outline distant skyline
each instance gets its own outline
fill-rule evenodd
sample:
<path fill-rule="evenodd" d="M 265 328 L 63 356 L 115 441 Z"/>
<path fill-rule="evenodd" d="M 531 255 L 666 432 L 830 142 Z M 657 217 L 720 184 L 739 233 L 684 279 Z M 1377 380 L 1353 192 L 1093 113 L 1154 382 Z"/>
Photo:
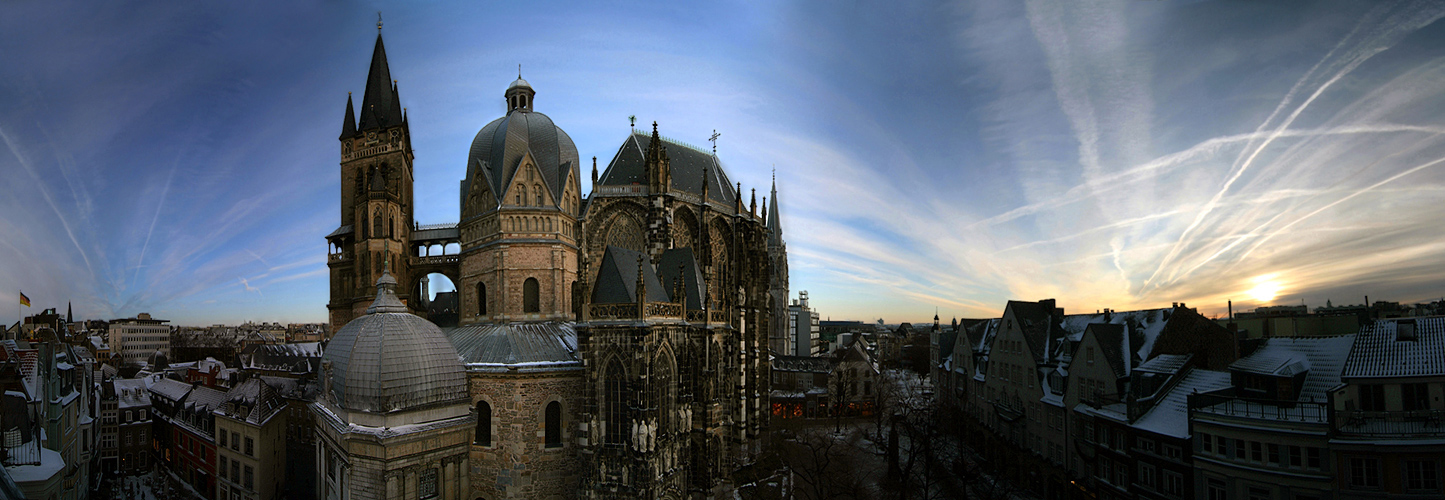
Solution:
<path fill-rule="evenodd" d="M 6 2 L 0 10 L 0 184 L 0 322 L 14 323 L 19 289 L 32 300 L 26 315 L 73 302 L 77 318 L 114 319 L 146 312 L 182 325 L 325 321 L 329 287 L 324 236 L 339 224 L 339 134 L 348 91 L 360 98 L 381 10 L 389 62 L 414 133 L 418 223 L 455 222 L 468 145 L 478 129 L 503 113 L 502 91 L 520 72 L 537 90 L 536 107 L 570 134 L 582 155 L 607 164 L 627 134 L 629 114 L 675 139 L 702 146 L 716 129 L 718 153 L 733 179 L 763 198 L 776 172 L 794 295 L 804 289 L 823 318 L 890 322 L 997 316 L 1007 300 L 1055 299 L 1070 312 L 1156 308 L 1183 301 L 1209 315 L 1270 304 L 1439 301 L 1445 288 L 1445 66 L 1445 5 L 1437 2 L 1027 1 L 710 3 L 614 3 L 234 4 Z"/>

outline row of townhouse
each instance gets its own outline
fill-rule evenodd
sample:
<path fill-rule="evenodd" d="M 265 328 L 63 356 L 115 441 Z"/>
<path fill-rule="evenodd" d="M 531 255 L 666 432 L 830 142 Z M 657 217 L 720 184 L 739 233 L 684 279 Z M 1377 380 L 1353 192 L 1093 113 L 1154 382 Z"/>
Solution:
<path fill-rule="evenodd" d="M 1221 370 L 1238 358 L 1235 334 L 1180 303 L 1168 308 L 1123 312 L 1105 310 L 1092 314 L 1066 314 L 1052 299 L 1035 302 L 1009 301 L 1001 318 L 974 323 L 955 332 L 953 338 L 938 341 L 941 351 L 933 373 L 940 404 L 960 411 L 966 438 L 1001 475 L 1017 484 L 1027 485 L 1045 499 L 1094 497 L 1086 479 L 1093 477 L 1093 445 L 1083 440 L 1075 409 L 1081 405 L 1097 407 L 1125 401 L 1135 369 L 1164 354 L 1184 360 L 1191 366 Z"/>
<path fill-rule="evenodd" d="M 287 402 L 274 388 L 260 377 L 251 377 L 224 391 L 202 385 L 198 382 L 188 383 L 166 378 L 158 380 L 149 386 L 155 424 L 153 450 L 175 475 L 207 498 L 230 500 L 265 500 L 283 495 L 286 464 Z"/>
<path fill-rule="evenodd" d="M 1035 364 L 1035 376 L 1027 372 L 1029 340 L 1017 334 L 1038 328 L 1044 303 L 1011 303 L 1003 318 L 987 321 L 974 331 L 960 331 L 953 358 L 940 364 L 941 402 L 956 406 L 975 423 L 969 437 L 1001 471 L 1019 483 L 1031 485 L 1046 498 L 1317 500 L 1353 498 L 1445 498 L 1441 478 L 1445 447 L 1445 318 L 1386 319 L 1364 325 L 1357 334 L 1331 337 L 1273 338 L 1240 342 L 1238 359 L 1218 341 L 1220 332 L 1197 326 L 1198 315 L 1180 305 L 1168 310 L 1046 318 L 1046 324 L 1064 331 L 1039 338 L 1064 340 L 1071 355 L 1054 357 L 1051 364 Z M 1066 410 L 1061 420 L 1049 411 L 1057 401 Z"/>
<path fill-rule="evenodd" d="M 0 460 L 10 481 L 27 498 L 64 500 L 87 498 L 92 484 L 92 459 L 96 457 L 95 393 L 93 381 L 94 360 L 81 349 L 59 341 L 62 334 L 46 326 L 31 331 L 31 340 L 0 340 L 0 430 Z"/>

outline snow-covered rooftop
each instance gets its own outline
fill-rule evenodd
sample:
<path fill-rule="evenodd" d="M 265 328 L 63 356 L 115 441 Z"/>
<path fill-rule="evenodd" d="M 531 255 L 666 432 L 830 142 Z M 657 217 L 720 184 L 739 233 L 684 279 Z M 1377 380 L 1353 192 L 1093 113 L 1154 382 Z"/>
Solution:
<path fill-rule="evenodd" d="M 1201 393 L 1231 387 L 1230 375 L 1226 372 L 1197 369 L 1193 369 L 1169 391 L 1156 405 L 1134 422 L 1133 427 L 1158 434 L 1182 439 L 1189 437 L 1189 418 L 1187 404 L 1188 395 L 1197 392 Z"/>
<path fill-rule="evenodd" d="M 1356 336 L 1342 374 L 1342 378 L 1428 377 L 1445 375 L 1445 317 L 1381 320 L 1365 326 Z"/>

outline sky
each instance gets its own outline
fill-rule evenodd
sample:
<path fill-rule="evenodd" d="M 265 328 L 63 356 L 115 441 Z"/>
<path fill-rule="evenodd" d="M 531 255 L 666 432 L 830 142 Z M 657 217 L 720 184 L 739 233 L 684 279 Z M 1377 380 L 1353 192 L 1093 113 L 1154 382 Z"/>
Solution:
<path fill-rule="evenodd" d="M 13 305 L 22 290 L 34 308 L 0 306 L 0 322 L 72 303 L 77 318 L 114 319 L 144 312 L 185 325 L 255 321 L 322 322 L 329 298 L 325 235 L 339 225 L 339 133 L 348 92 L 362 94 L 381 10 L 389 65 L 412 126 L 418 223 L 455 222 L 468 147 L 478 129 L 504 113 L 502 94 L 519 70 L 537 91 L 535 106 L 571 135 L 581 155 L 606 164 L 628 133 L 627 116 L 658 124 L 663 135 L 702 146 L 716 129 L 718 153 L 733 179 L 765 196 L 776 174 L 794 295 L 804 289 L 823 318 L 898 321 L 997 316 L 1008 300 L 1056 299 L 1069 312 L 1155 308 L 1182 301 L 1210 315 L 1268 305 L 1440 300 L 1445 291 L 1445 22 L 1445 3 L 1172 1 L 723 2 L 690 5 L 667 2 L 224 2 L 3 2 L 0 13 L 0 303 Z"/>

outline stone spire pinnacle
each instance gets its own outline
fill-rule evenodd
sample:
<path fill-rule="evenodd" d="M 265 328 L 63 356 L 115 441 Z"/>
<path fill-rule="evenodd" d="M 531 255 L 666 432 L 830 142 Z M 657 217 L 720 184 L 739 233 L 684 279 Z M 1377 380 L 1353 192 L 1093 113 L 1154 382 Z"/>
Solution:
<path fill-rule="evenodd" d="M 339 139 L 347 139 L 356 135 L 357 129 L 355 121 L 355 115 L 351 93 L 348 92 L 343 128 Z"/>

